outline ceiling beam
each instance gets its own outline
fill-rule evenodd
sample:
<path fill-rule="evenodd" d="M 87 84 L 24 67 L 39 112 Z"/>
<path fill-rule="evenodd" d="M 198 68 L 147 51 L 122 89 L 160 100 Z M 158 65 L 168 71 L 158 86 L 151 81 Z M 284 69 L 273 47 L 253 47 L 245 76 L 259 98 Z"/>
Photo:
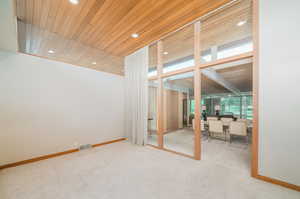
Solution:
<path fill-rule="evenodd" d="M 226 80 L 218 73 L 213 69 L 211 68 L 207 68 L 209 69 L 203 69 L 201 73 L 210 79 L 214 81 L 222 86 L 236 95 L 241 95 L 241 93 L 239 89 L 238 89 L 231 83 Z"/>

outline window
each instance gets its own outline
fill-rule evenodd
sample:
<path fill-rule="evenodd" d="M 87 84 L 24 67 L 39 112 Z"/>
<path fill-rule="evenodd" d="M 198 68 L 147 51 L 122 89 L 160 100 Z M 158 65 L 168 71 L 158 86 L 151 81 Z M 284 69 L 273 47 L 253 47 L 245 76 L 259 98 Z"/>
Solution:
<path fill-rule="evenodd" d="M 190 101 L 190 113 L 195 114 L 195 100 L 193 99 L 191 100 Z"/>
<path fill-rule="evenodd" d="M 221 101 L 220 106 L 221 104 L 221 115 L 227 114 L 231 114 L 237 117 L 240 117 L 241 113 L 241 97 L 222 97 L 220 101 Z"/>
<path fill-rule="evenodd" d="M 224 97 L 216 96 L 208 97 L 202 96 L 205 98 L 203 99 L 202 100 L 202 105 L 206 105 L 206 110 L 209 115 L 214 115 L 215 111 L 214 107 L 216 104 L 220 104 L 221 108 L 220 114 L 223 115 L 234 115 L 235 117 L 248 119 L 251 120 L 253 119 L 253 112 L 252 97 L 251 95 L 237 96 L 233 96 L 227 95 L 229 96 L 222 96 Z M 193 102 L 191 102 L 191 109 L 192 111 L 192 106 Z"/>

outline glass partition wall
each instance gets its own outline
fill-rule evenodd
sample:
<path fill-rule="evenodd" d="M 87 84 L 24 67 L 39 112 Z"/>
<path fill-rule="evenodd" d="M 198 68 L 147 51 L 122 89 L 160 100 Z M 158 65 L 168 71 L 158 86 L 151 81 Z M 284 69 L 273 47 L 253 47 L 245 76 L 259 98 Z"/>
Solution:
<path fill-rule="evenodd" d="M 252 39 L 252 5 L 251 0 L 241 0 L 214 13 L 200 20 L 201 22 L 201 33 L 200 43 L 202 62 L 208 62 L 226 58 L 244 53 L 250 52 L 253 50 Z"/>
<path fill-rule="evenodd" d="M 194 76 L 193 72 L 189 72 L 164 78 L 163 81 L 163 119 L 164 123 L 163 128 L 164 147 L 167 149 L 182 153 L 193 156 L 194 136 L 193 124 L 194 118 L 194 112 L 192 109 L 191 103 L 194 98 Z"/>
<path fill-rule="evenodd" d="M 157 43 L 150 45 L 149 48 L 149 62 L 148 73 L 148 77 L 158 76 L 157 75 L 157 59 L 158 61 L 157 56 L 158 55 L 157 48 Z"/>
<path fill-rule="evenodd" d="M 162 40 L 163 50 L 163 55 L 162 59 L 163 63 L 163 73 L 166 73 L 186 68 L 195 66 L 194 55 L 194 25 L 192 24 L 193 25 L 188 25 L 188 26 L 181 29 L 167 37 Z"/>
<path fill-rule="evenodd" d="M 147 127 L 148 139 L 148 144 L 154 145 L 157 146 L 157 110 L 158 84 L 157 80 L 150 80 L 152 81 L 148 81 L 148 123 Z"/>
<path fill-rule="evenodd" d="M 202 127 L 201 131 L 202 135 L 201 144 L 202 148 L 201 152 L 203 160 L 217 161 L 224 166 L 233 167 L 245 172 L 249 172 L 251 163 L 251 148 L 253 117 L 252 90 L 253 92 L 252 83 L 252 64 L 251 60 L 243 60 L 243 64 L 236 62 L 231 62 L 224 65 L 216 65 L 210 68 L 201 70 L 201 100 L 202 114 L 201 119 Z"/>
<path fill-rule="evenodd" d="M 204 117 L 215 114 L 230 115 L 237 118 L 252 120 L 253 116 L 252 95 L 252 82 L 246 81 L 240 82 L 241 88 L 236 88 L 232 86 L 238 82 L 230 73 L 228 65 L 235 66 L 236 72 L 234 76 L 240 76 L 241 67 L 246 66 L 245 73 L 252 75 L 252 70 L 249 66 L 252 62 L 252 5 L 251 0 L 239 0 L 231 3 L 218 10 L 175 32 L 149 46 L 149 85 L 156 81 L 157 85 L 156 90 L 156 121 L 152 121 L 153 117 L 153 110 L 149 116 L 148 130 L 152 143 L 162 149 L 179 153 L 197 159 L 201 159 L 201 143 L 207 138 L 207 125 L 204 121 Z M 154 99 L 149 88 L 152 99 L 149 98 L 149 107 L 154 107 L 152 100 Z M 251 89 L 247 91 L 241 87 L 249 87 L 250 85 Z M 154 126 L 156 126 L 156 133 L 153 132 Z M 227 83 L 231 77 L 232 83 Z M 238 89 L 244 90 L 238 93 Z"/>

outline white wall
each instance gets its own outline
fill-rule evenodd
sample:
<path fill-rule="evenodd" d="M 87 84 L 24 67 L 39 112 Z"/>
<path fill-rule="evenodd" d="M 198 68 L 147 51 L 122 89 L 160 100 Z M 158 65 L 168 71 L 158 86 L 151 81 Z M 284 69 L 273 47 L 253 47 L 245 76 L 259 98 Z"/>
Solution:
<path fill-rule="evenodd" d="M 81 144 L 94 144 L 122 137 L 124 137 L 123 121 L 124 119 L 124 77 L 96 71 L 89 69 L 22 54 L 14 54 L 0 51 L 0 165 L 6 164 L 52 153 L 68 150 L 76 147 L 76 143 Z"/>
<path fill-rule="evenodd" d="M 259 119 L 259 174 L 298 185 L 300 185 L 300 90 L 299 86 L 300 74 L 300 58 L 299 54 L 300 38 L 300 0 L 280 1 L 281 0 L 270 1 L 260 0 L 260 17 L 259 38 L 260 36 L 259 83 L 259 108 L 260 112 Z"/>
<path fill-rule="evenodd" d="M 14 5 L 12 5 L 16 2 L 12 0 L 1 0 L 0 3 L 0 28 L 1 26 L 0 33 L 0 49 L 8 50 L 11 51 L 15 52 L 18 50 L 17 37 L 17 21 L 14 10 Z"/>

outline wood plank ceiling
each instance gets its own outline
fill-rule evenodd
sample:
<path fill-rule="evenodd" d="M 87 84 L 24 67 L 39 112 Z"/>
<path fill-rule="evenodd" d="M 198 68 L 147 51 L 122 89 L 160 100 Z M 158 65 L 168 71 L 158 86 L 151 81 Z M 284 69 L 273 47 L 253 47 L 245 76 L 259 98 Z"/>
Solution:
<path fill-rule="evenodd" d="M 23 52 L 46 57 L 73 64 L 84 66 L 98 70 L 119 74 L 123 74 L 123 57 L 146 45 L 179 28 L 185 24 L 231 1 L 232 0 L 80 0 L 77 5 L 72 4 L 67 0 L 17 0 L 17 13 L 19 24 L 19 34 L 20 50 Z M 140 34 L 138 38 L 131 38 L 132 33 Z M 48 51 L 52 49 L 56 52 L 51 54 Z"/>

